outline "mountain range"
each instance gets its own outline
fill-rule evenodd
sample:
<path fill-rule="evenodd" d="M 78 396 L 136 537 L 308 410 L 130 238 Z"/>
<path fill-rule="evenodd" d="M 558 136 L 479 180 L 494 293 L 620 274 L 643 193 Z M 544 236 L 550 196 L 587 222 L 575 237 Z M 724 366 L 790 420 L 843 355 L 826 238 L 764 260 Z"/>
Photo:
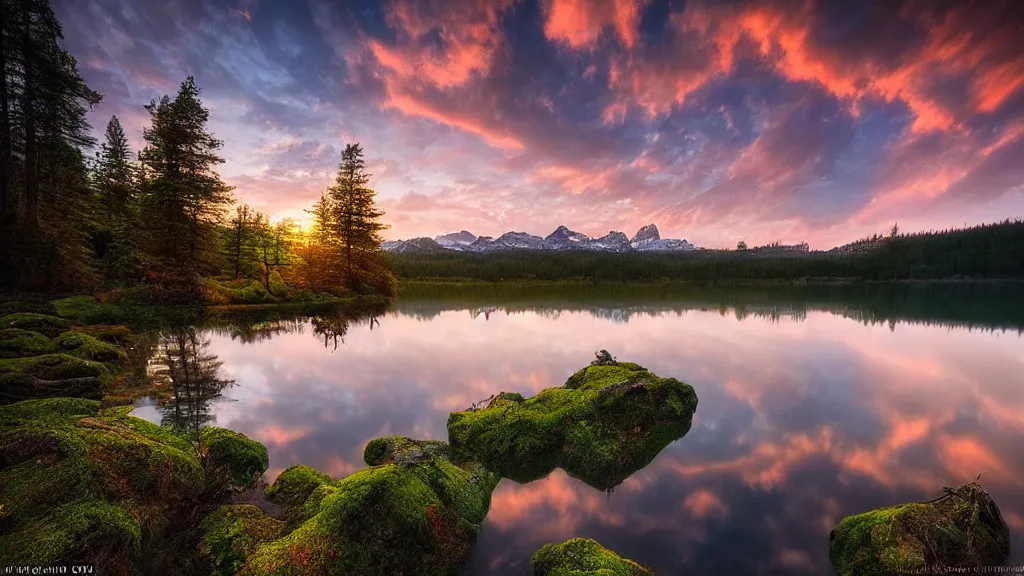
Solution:
<path fill-rule="evenodd" d="M 633 237 L 629 238 L 622 232 L 614 231 L 595 239 L 561 225 L 545 238 L 522 232 L 507 232 L 496 238 L 488 236 L 477 236 L 465 230 L 429 238 L 425 237 L 384 242 L 381 247 L 387 252 L 438 252 L 451 251 L 474 252 L 489 252 L 513 250 L 584 250 L 609 252 L 658 251 L 690 251 L 696 248 L 686 240 L 662 239 L 656 225 L 649 224 L 639 229 Z"/>

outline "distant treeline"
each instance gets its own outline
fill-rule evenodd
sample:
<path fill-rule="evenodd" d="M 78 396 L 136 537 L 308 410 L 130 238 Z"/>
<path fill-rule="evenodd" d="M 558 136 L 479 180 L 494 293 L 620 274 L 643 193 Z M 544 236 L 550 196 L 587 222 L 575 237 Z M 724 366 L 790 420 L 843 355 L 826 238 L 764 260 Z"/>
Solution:
<path fill-rule="evenodd" d="M 578 279 L 594 282 L 611 281 L 795 281 L 803 279 L 901 281 L 906 280 L 963 279 L 1024 279 L 1024 221 L 1008 220 L 1003 222 L 962 229 L 887 237 L 871 250 L 861 252 L 819 251 L 773 258 L 751 258 L 745 250 L 723 251 L 714 250 L 670 253 L 615 253 L 572 251 L 512 251 L 481 254 L 463 252 L 390 254 L 392 269 L 402 279 L 467 279 L 489 281 L 546 281 Z"/>

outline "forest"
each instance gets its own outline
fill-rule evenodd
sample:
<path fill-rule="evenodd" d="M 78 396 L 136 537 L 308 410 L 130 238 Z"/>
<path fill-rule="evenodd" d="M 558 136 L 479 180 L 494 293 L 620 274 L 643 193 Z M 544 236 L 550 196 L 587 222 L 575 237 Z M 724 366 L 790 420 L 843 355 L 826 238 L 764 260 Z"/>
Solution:
<path fill-rule="evenodd" d="M 396 285 L 380 247 L 382 225 L 359 144 L 345 145 L 335 181 L 310 209 L 314 225 L 306 232 L 287 219 L 273 223 L 267 215 L 235 200 L 233 190 L 216 172 L 223 144 L 207 127 L 210 113 L 200 98 L 201 90 L 192 77 L 183 80 L 177 93 L 145 104 L 151 123 L 141 134 L 145 146 L 134 152 L 117 116 L 110 118 L 101 140 L 94 136 L 86 115 L 103 97 L 84 82 L 74 57 L 61 47 L 62 27 L 47 0 L 4 1 L 0 54 L 3 82 L 0 88 L 0 270 L 0 290 L 56 293 L 91 293 L 103 300 L 123 300 L 155 304 L 188 303 L 223 304 L 327 299 L 348 294 L 394 294 Z"/>
<path fill-rule="evenodd" d="M 1024 277 L 1024 221 L 1008 220 L 1003 222 L 947 231 L 910 234 L 894 234 L 876 241 L 866 241 L 852 245 L 868 243 L 876 247 L 867 250 L 814 252 L 790 256 L 758 257 L 757 250 L 703 250 L 669 253 L 616 253 L 573 251 L 513 251 L 482 254 L 452 251 L 441 253 L 393 253 L 388 255 L 392 268 L 400 278 L 412 280 L 546 281 L 564 280 L 605 281 L 685 281 L 709 282 L 724 281 L 778 281 L 789 282 L 805 280 L 848 281 L 858 280 L 881 281 L 962 279 L 1018 279 Z"/>

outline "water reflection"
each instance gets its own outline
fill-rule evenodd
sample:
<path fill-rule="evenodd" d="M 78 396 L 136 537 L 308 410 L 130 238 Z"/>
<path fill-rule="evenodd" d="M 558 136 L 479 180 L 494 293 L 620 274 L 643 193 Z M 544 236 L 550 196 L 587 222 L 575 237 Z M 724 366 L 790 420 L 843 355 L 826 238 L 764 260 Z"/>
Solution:
<path fill-rule="evenodd" d="M 600 348 L 693 384 L 701 401 L 691 431 L 607 496 L 558 470 L 544 479 L 523 485 L 504 480 L 496 492 L 473 559 L 473 574 L 529 574 L 528 558 L 542 543 L 587 536 L 664 574 L 699 573 L 828 574 L 827 536 L 840 517 L 874 507 L 930 497 L 944 485 L 958 485 L 978 476 L 1000 505 L 1011 530 L 1013 564 L 1024 564 L 1024 349 L 1019 312 L 1023 298 L 957 304 L 954 297 L 921 302 L 902 294 L 893 301 L 875 294 L 858 301 L 768 296 L 728 302 L 659 299 L 591 302 L 567 297 L 501 300 L 490 294 L 475 300 L 402 300 L 378 322 L 358 315 L 339 323 L 337 350 L 330 334 L 328 354 L 312 320 L 303 320 L 265 340 L 246 341 L 222 327 L 203 332 L 209 343 L 202 353 L 219 356 L 221 376 L 239 383 L 222 394 L 236 401 L 210 403 L 219 425 L 239 430 L 269 446 L 272 478 L 293 463 L 305 463 L 339 477 L 364 467 L 360 456 L 368 439 L 390 434 L 445 440 L 447 415 L 502 390 L 530 394 L 562 383 Z"/>
<path fill-rule="evenodd" d="M 212 402 L 222 397 L 223 391 L 236 382 L 221 376 L 222 361 L 210 351 L 211 339 L 194 327 L 175 329 L 162 334 L 151 364 L 156 369 L 155 374 L 164 378 L 171 391 L 171 399 L 160 408 L 162 425 L 194 435 L 200 427 L 216 422 L 212 410 Z"/>

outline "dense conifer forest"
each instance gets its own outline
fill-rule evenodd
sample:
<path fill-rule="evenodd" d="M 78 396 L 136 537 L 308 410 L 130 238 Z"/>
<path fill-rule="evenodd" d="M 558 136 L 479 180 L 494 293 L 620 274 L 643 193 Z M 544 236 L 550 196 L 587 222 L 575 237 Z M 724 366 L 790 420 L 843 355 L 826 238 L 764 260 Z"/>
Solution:
<path fill-rule="evenodd" d="M 345 146 L 335 181 L 311 210 L 315 221 L 311 230 L 301 231 L 292 220 L 271 222 L 269 216 L 236 201 L 232 189 L 217 173 L 223 143 L 207 128 L 210 113 L 192 76 L 183 81 L 177 93 L 143 104 L 152 122 L 141 134 L 145 146 L 134 152 L 118 117 L 110 118 L 101 141 L 95 137 L 86 115 L 103 97 L 85 84 L 74 57 L 62 48 L 62 26 L 47 0 L 3 1 L 0 46 L 0 220 L 0 290 L 107 293 L 106 298 L 144 300 L 150 303 L 256 303 L 358 293 L 393 294 L 395 285 L 380 246 L 381 221 L 359 144 Z"/>
<path fill-rule="evenodd" d="M 616 253 L 573 251 L 513 251 L 482 254 L 450 251 L 442 253 L 397 253 L 388 255 L 396 275 L 406 279 L 467 279 L 487 281 L 575 280 L 602 281 L 798 281 L 803 279 L 892 281 L 954 279 L 1018 279 L 1024 277 L 1024 221 L 1008 221 L 963 229 L 912 234 L 895 234 L 882 238 L 868 239 L 828 251 L 814 251 L 799 255 L 770 256 L 770 251 L 755 248 L 732 250 L 703 250 L 673 253 Z"/>

